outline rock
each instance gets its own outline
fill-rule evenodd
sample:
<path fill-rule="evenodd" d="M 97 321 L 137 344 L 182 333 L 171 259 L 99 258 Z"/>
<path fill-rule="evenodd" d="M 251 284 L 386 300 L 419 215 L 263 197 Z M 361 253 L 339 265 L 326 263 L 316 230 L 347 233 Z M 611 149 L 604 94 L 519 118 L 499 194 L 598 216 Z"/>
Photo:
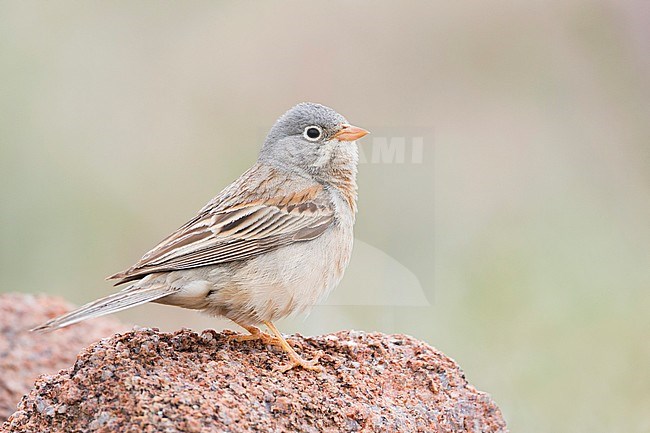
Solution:
<path fill-rule="evenodd" d="M 52 374 L 73 364 L 79 351 L 99 339 L 130 328 L 125 325 L 121 325 L 116 320 L 103 318 L 87 322 L 49 334 L 30 333 L 28 329 L 49 319 L 71 310 L 74 306 L 59 298 L 18 294 L 0 294 L 0 422 L 4 421 L 15 411 L 20 398 L 32 388 L 37 377 L 44 373 Z M 43 413 L 49 413 L 43 403 L 36 403 Z"/>
<path fill-rule="evenodd" d="M 292 336 L 288 341 L 307 358 L 321 352 L 322 373 L 297 369 L 284 373 L 272 370 L 274 366 L 286 362 L 285 354 L 258 341 L 235 342 L 227 338 L 235 333 L 208 331 L 198 334 L 185 330 L 170 334 L 152 330 L 137 330 L 102 340 L 82 351 L 73 367 L 54 375 L 41 377 L 34 388 L 20 403 L 18 409 L 3 426 L 3 432 L 246 432 L 253 431 L 276 432 L 506 432 L 506 426 L 499 409 L 487 394 L 478 391 L 467 382 L 462 371 L 454 361 L 426 344 L 408 336 L 346 331 L 315 337 Z"/>

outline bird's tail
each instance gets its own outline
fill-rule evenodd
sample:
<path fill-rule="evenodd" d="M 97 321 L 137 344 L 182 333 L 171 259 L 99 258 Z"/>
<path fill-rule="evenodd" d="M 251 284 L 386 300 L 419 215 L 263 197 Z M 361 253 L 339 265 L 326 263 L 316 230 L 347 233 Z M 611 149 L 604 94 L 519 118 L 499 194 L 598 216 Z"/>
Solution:
<path fill-rule="evenodd" d="M 138 287 L 136 283 L 121 291 L 110 295 L 87 304 L 77 309 L 59 317 L 54 318 L 41 325 L 34 328 L 30 331 L 43 332 L 51 331 L 88 319 L 98 317 L 130 308 L 165 297 L 178 291 L 179 290 L 165 285 L 156 285 L 145 287 Z"/>

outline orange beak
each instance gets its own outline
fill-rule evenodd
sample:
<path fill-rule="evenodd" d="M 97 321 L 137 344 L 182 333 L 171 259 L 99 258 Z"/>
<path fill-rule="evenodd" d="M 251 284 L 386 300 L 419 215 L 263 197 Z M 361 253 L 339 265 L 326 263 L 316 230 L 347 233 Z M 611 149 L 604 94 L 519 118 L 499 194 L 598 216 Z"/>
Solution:
<path fill-rule="evenodd" d="M 340 131 L 336 133 L 333 137 L 341 141 L 354 141 L 368 134 L 370 132 L 364 129 L 354 126 L 347 124 L 343 124 Z"/>

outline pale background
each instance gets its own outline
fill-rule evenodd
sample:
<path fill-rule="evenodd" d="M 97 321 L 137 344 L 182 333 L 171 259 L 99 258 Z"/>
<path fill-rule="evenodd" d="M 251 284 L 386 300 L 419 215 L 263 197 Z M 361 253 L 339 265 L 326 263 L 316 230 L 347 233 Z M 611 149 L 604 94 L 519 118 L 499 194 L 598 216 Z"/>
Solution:
<path fill-rule="evenodd" d="M 282 331 L 315 334 L 349 328 L 416 335 L 460 362 L 470 382 L 494 396 L 514 432 L 646 432 L 650 430 L 650 249 L 650 9 L 648 1 L 559 0 L 542 2 L 212 2 L 0 2 L 0 291 L 45 292 L 83 303 L 113 290 L 103 277 L 124 268 L 188 218 L 253 162 L 264 134 L 278 116 L 298 101 L 309 100 L 328 104 L 375 134 L 362 142 L 369 160 L 383 138 L 404 138 L 407 161 L 361 164 L 359 176 L 360 196 L 355 255 L 346 278 L 326 305 L 316 307 L 310 316 L 280 322 Z M 165 330 L 231 326 L 225 322 L 162 306 L 147 306 L 119 315 L 124 320 Z M 421 162 L 408 157 L 417 139 L 423 143 Z"/>

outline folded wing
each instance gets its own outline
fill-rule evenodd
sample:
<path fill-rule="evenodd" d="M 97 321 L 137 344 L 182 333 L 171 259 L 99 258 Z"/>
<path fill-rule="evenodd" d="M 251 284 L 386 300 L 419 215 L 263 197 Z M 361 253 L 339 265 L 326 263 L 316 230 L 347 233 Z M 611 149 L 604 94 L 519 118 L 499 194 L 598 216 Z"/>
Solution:
<path fill-rule="evenodd" d="M 334 209 L 322 190 L 322 185 L 314 185 L 294 193 L 285 193 L 252 201 L 233 204 L 231 199 L 223 201 L 216 200 L 207 206 L 195 217 L 143 256 L 141 260 L 126 271 L 113 275 L 108 279 L 119 279 L 118 284 L 138 279 L 152 273 L 186 269 L 219 264 L 250 258 L 293 243 L 314 239 L 323 233 L 334 221 Z"/>

